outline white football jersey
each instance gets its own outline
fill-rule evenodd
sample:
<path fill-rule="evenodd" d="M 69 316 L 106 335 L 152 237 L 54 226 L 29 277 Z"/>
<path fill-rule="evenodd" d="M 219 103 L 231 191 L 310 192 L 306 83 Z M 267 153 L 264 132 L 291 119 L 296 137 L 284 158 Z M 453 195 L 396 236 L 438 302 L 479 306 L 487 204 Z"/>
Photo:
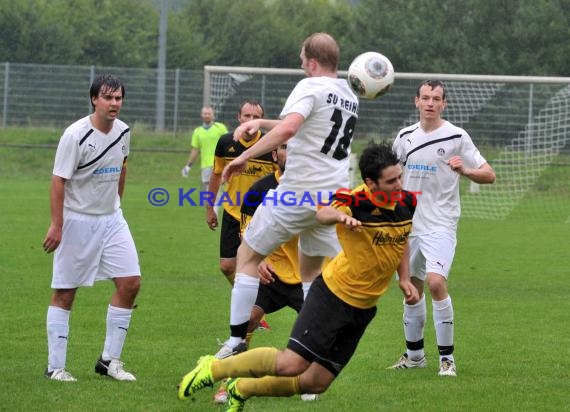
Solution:
<path fill-rule="evenodd" d="M 413 125 L 400 130 L 394 142 L 393 147 L 401 162 L 404 170 L 403 183 L 403 188 L 409 191 L 422 193 L 416 195 L 418 201 L 413 220 L 412 234 L 419 234 L 440 231 L 455 233 L 460 215 L 459 174 L 453 171 L 447 163 L 452 156 L 461 156 L 466 167 L 471 168 L 478 168 L 486 162 L 472 141 L 468 133 L 463 129 L 445 121 L 441 127 L 429 133 L 425 133 L 421 128 L 419 122 Z"/>
<path fill-rule="evenodd" d="M 306 119 L 295 136 L 287 142 L 287 158 L 285 171 L 280 180 L 279 191 L 293 191 L 299 196 L 304 192 L 334 192 L 339 188 L 349 187 L 349 158 L 351 150 L 351 143 L 358 115 L 358 98 L 349 87 L 346 79 L 326 77 L 311 77 L 301 80 L 290 94 L 280 115 L 281 119 L 292 113 L 300 113 Z"/>
<path fill-rule="evenodd" d="M 113 123 L 113 128 L 107 135 L 95 128 L 87 116 L 70 125 L 63 133 L 58 146 L 55 158 L 53 174 L 67 179 L 65 184 L 64 207 L 76 212 L 96 215 L 114 213 L 120 206 L 120 198 L 118 194 L 118 185 L 124 159 L 129 154 L 130 136 L 129 128 L 123 121 L 116 119 Z"/>

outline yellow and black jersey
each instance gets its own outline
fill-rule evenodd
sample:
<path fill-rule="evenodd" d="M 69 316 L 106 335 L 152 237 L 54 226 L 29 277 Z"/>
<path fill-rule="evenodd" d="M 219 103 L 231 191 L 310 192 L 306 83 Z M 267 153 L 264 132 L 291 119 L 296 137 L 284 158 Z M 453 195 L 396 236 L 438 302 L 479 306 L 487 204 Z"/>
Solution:
<path fill-rule="evenodd" d="M 414 200 L 411 194 L 406 192 L 402 203 L 388 204 L 379 206 L 370 201 L 372 195 L 366 185 L 362 185 L 353 190 L 334 197 L 332 206 L 362 222 L 361 231 L 357 232 L 346 229 L 344 224 L 337 224 L 337 233 L 342 250 L 324 270 L 323 278 L 330 290 L 342 300 L 355 307 L 364 309 L 375 306 L 380 296 L 385 293 L 401 259 L 412 225 L 412 218 L 414 210 Z"/>
<path fill-rule="evenodd" d="M 253 183 L 262 177 L 276 170 L 277 166 L 272 157 L 271 152 L 249 160 L 245 169 L 240 175 L 232 176 L 226 185 L 224 196 L 220 200 L 225 210 L 237 220 L 239 221 L 241 216 L 240 211 L 240 206 L 243 201 L 243 196 Z M 233 140 L 233 133 L 227 133 L 220 138 L 216 146 L 214 161 L 214 173 L 221 174 L 226 165 L 256 143 L 262 138 L 262 133 L 259 131 L 255 137 L 250 141 L 246 141 L 240 138 L 237 142 Z"/>
<path fill-rule="evenodd" d="M 276 249 L 265 259 L 273 268 L 275 273 L 282 282 L 289 284 L 297 284 L 301 282 L 298 260 L 298 236 L 294 236 L 291 240 L 283 244 Z M 265 196 L 269 190 L 275 189 L 278 185 L 281 174 L 279 170 L 260 179 L 250 187 L 248 191 L 244 196 L 241 208 L 241 232 L 243 232 L 253 216 L 258 206 L 262 203 Z"/>

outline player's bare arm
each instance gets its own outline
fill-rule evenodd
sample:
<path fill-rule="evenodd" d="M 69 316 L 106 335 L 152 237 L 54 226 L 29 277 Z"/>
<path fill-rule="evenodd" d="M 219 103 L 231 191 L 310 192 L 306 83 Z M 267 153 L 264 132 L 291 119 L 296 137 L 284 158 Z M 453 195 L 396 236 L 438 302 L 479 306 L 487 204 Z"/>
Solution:
<path fill-rule="evenodd" d="M 213 205 L 206 201 L 206 222 L 209 228 L 213 231 L 217 228 L 218 224 L 218 218 Z M 209 182 L 208 187 L 208 192 L 213 194 L 214 198 L 211 202 L 215 202 L 215 197 L 221 185 L 222 175 L 218 173 L 212 172 Z"/>
<path fill-rule="evenodd" d="M 119 197 L 122 199 L 122 198 L 124 191 L 126 181 L 127 165 L 127 157 L 125 157 L 123 161 L 120 177 L 119 179 L 118 190 Z"/>
<path fill-rule="evenodd" d="M 405 249 L 399 264 L 397 270 L 399 281 L 399 286 L 403 294 L 405 299 L 405 303 L 410 305 L 414 304 L 418 302 L 420 298 L 418 291 L 411 281 L 411 278 L 409 272 L 409 245 L 406 243 Z"/>
<path fill-rule="evenodd" d="M 338 210 L 331 206 L 324 206 L 317 211 L 316 218 L 318 222 L 324 225 L 330 225 L 339 223 L 344 224 L 347 229 L 355 231 L 361 231 L 360 227 L 362 224 L 360 221 Z"/>
<path fill-rule="evenodd" d="M 43 242 L 43 248 L 45 252 L 50 253 L 57 249 L 61 241 L 63 222 L 63 208 L 65 184 L 66 179 L 53 175 L 52 178 L 50 193 L 51 218 L 51 222 Z"/>
<path fill-rule="evenodd" d="M 276 120 L 264 119 L 253 119 L 248 121 L 241 124 L 235 129 L 233 138 L 235 142 L 245 135 L 243 134 L 253 135 L 261 129 L 267 130 L 268 131 L 273 129 L 281 120 Z"/>
<path fill-rule="evenodd" d="M 468 178 L 472 181 L 476 183 L 483 184 L 489 184 L 494 182 L 496 178 L 494 171 L 488 163 L 485 163 L 478 168 L 467 168 L 464 166 L 463 159 L 459 156 L 454 156 L 449 159 L 448 163 L 451 169 L 459 174 Z"/>

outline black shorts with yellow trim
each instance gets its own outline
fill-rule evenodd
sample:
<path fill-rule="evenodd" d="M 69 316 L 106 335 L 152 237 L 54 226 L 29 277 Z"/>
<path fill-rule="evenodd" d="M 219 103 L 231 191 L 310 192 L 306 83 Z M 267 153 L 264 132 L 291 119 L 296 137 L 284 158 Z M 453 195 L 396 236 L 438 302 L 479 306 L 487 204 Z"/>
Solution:
<path fill-rule="evenodd" d="M 230 214 L 224 210 L 222 216 L 222 221 L 220 237 L 220 258 L 236 258 L 238 248 L 241 242 L 240 233 L 240 221 L 236 219 Z"/>
<path fill-rule="evenodd" d="M 347 364 L 354 353 L 361 338 L 368 325 L 376 314 L 376 307 L 365 309 L 353 307 L 334 295 L 328 287 L 320 275 L 313 282 L 292 330 L 287 347 L 305 359 L 310 362 L 317 362 L 330 371 L 336 377 Z"/>
<path fill-rule="evenodd" d="M 269 284 L 260 284 L 255 305 L 262 309 L 267 314 L 273 313 L 287 307 L 293 308 L 296 312 L 300 312 L 304 300 L 302 287 L 302 283 L 290 284 L 281 281 L 277 275 L 274 276 L 275 281 Z"/>

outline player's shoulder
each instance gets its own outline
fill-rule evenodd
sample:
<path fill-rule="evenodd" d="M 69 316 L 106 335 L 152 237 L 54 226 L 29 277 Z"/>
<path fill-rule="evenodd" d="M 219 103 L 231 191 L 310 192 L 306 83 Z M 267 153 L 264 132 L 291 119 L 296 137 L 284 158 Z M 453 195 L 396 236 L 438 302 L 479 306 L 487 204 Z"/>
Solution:
<path fill-rule="evenodd" d="M 225 124 L 221 122 L 215 122 L 214 125 L 218 130 L 223 131 L 223 133 L 227 133 L 228 131 L 228 130 Z"/>
<path fill-rule="evenodd" d="M 262 177 L 255 182 L 251 187 L 249 191 L 260 193 L 265 193 L 271 189 L 275 189 L 278 185 L 278 182 L 275 176 L 275 171 Z"/>
<path fill-rule="evenodd" d="M 403 196 L 403 200 L 402 204 L 398 204 L 408 209 L 411 215 L 415 214 L 415 210 L 417 205 L 418 198 L 417 200 L 417 193 L 414 193 L 406 191 L 407 190 L 402 190 Z"/>
<path fill-rule="evenodd" d="M 79 142 L 89 136 L 94 130 L 90 120 L 89 116 L 82 117 L 84 118 L 79 119 L 70 125 L 65 129 L 62 137 L 69 139 L 75 140 Z"/>
<path fill-rule="evenodd" d="M 222 147 L 226 147 L 231 144 L 234 140 L 233 139 L 233 132 L 229 132 L 222 134 L 219 139 L 217 144 Z"/>
<path fill-rule="evenodd" d="M 398 140 L 410 134 L 419 129 L 419 122 L 417 122 L 413 124 L 405 127 L 401 129 L 400 130 L 397 134 L 396 140 L 397 139 Z"/>
<path fill-rule="evenodd" d="M 128 125 L 123 121 L 119 119 L 115 119 L 114 123 L 114 127 L 118 129 L 119 130 L 121 134 L 124 134 L 131 131 Z"/>
<path fill-rule="evenodd" d="M 461 127 L 454 124 L 449 121 L 445 120 L 442 126 L 442 130 L 443 130 L 447 133 L 449 133 L 467 135 L 467 134 L 466 130 Z"/>

